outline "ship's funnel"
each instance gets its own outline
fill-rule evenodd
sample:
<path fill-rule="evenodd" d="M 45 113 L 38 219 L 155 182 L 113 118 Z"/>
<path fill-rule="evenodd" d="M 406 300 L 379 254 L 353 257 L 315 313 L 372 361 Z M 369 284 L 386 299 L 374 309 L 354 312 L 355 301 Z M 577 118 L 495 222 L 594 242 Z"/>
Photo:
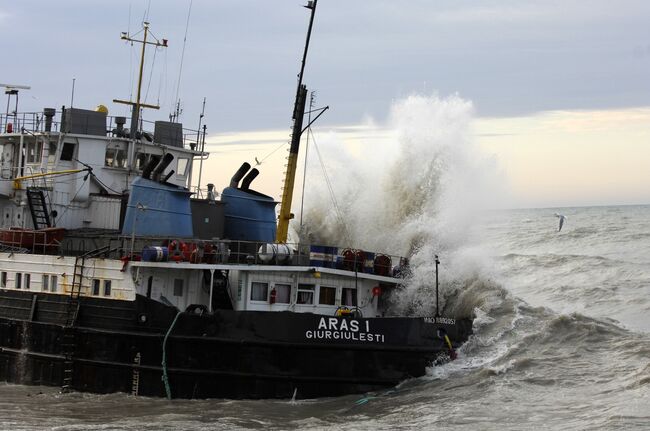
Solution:
<path fill-rule="evenodd" d="M 162 173 L 169 165 L 173 160 L 174 158 L 173 154 L 169 153 L 166 153 L 161 161 L 152 172 L 152 180 L 157 181 L 159 180 Z"/>
<path fill-rule="evenodd" d="M 253 168 L 244 178 L 241 185 L 241 189 L 244 190 L 248 190 L 252 182 L 259 174 L 259 170 L 255 168 Z"/>
<path fill-rule="evenodd" d="M 230 183 L 230 187 L 235 188 L 237 188 L 239 182 L 246 173 L 251 167 L 250 163 L 244 162 L 232 178 Z"/>
<path fill-rule="evenodd" d="M 150 179 L 151 174 L 154 169 L 159 162 L 160 160 L 156 157 L 151 157 L 148 163 L 144 166 L 142 174 L 142 177 L 146 179 Z"/>

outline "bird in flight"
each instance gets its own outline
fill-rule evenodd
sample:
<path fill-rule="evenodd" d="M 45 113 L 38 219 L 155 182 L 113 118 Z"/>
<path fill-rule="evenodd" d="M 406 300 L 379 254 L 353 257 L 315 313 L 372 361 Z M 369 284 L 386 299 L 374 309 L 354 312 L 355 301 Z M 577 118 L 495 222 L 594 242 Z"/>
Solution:
<path fill-rule="evenodd" d="M 567 217 L 561 214 L 555 213 L 554 215 L 559 218 L 559 223 L 558 232 L 561 231 L 565 221 L 566 221 Z"/>

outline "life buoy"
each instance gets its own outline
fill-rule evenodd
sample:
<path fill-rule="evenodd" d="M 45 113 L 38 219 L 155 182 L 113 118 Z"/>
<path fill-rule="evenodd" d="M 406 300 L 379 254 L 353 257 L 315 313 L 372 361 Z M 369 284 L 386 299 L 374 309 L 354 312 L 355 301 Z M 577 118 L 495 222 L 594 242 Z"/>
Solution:
<path fill-rule="evenodd" d="M 354 269 L 355 254 L 353 250 L 348 248 L 343 250 L 341 254 L 343 258 L 342 261 L 342 269 L 350 271 Z"/>
<path fill-rule="evenodd" d="M 365 261 L 366 257 L 366 253 L 362 250 L 356 250 L 348 248 L 343 250 L 342 255 L 342 269 L 350 271 L 355 271 L 362 272 Z"/>
<path fill-rule="evenodd" d="M 179 262 L 183 260 L 183 254 L 182 249 L 184 245 L 179 239 L 175 239 L 170 242 L 168 246 L 169 254 L 169 259 L 174 261 Z"/>
<path fill-rule="evenodd" d="M 377 254 L 374 259 L 373 268 L 374 274 L 382 276 L 388 276 L 390 273 L 392 262 L 390 257 L 386 255 L 382 254 Z"/>

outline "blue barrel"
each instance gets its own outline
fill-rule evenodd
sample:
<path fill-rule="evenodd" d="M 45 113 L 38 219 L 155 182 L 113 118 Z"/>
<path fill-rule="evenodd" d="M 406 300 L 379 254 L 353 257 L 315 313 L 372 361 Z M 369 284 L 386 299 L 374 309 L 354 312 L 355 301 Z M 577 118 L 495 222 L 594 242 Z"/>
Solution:
<path fill-rule="evenodd" d="M 142 252 L 142 261 L 153 262 L 159 262 L 168 260 L 168 248 L 159 246 L 145 246 Z"/>

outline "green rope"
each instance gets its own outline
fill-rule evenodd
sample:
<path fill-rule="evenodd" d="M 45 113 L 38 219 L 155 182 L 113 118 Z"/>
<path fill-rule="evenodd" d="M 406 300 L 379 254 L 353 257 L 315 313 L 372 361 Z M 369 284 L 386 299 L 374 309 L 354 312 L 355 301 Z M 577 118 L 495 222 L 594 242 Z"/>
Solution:
<path fill-rule="evenodd" d="M 167 372 L 166 355 L 166 346 L 168 338 L 174 327 L 178 318 L 182 313 L 180 310 L 175 317 L 164 338 L 162 349 L 162 366 L 163 372 L 162 379 L 165 386 L 166 394 L 167 398 L 171 400 L 171 390 L 170 386 Z"/>

